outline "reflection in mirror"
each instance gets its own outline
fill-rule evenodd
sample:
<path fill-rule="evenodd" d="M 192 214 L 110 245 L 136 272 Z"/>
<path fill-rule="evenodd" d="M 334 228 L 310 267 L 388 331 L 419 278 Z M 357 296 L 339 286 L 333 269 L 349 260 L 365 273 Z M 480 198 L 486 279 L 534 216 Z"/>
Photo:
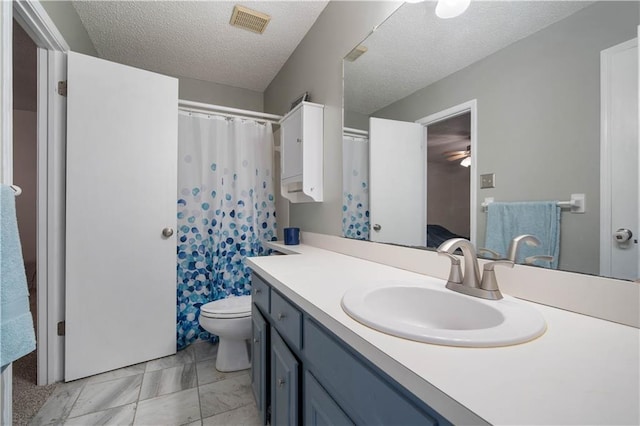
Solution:
<path fill-rule="evenodd" d="M 637 30 L 640 14 L 638 2 L 476 1 L 461 17 L 445 20 L 435 17 L 433 2 L 404 4 L 361 44 L 367 51 L 354 61 L 345 60 L 344 123 L 347 128 L 360 131 L 359 161 L 348 155 L 350 135 L 345 131 L 343 233 L 348 237 L 415 246 L 436 246 L 450 235 L 469 237 L 486 257 L 508 258 L 511 245 L 517 244 L 516 262 L 626 279 L 637 279 L 640 255 L 638 249 L 638 107 Z M 459 111 L 448 116 L 446 112 L 471 103 L 476 105 L 475 125 L 469 128 L 459 124 L 466 119 Z M 584 194 L 583 213 L 568 204 L 573 194 Z M 515 237 L 532 234 L 539 243 L 513 241 Z M 614 235 L 627 235 L 627 228 L 633 237 L 618 241 Z M 417 148 L 408 141 L 421 133 Z M 464 160 L 471 163 L 467 169 L 459 164 Z M 471 143 L 474 126 L 476 147 Z"/>

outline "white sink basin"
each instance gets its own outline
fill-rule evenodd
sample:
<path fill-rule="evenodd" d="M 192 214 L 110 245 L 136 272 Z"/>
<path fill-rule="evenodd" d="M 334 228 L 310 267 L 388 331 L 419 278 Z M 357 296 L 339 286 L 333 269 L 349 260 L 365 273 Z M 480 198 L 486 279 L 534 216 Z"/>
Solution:
<path fill-rule="evenodd" d="M 539 336 L 545 332 L 546 324 L 541 314 L 531 306 L 508 296 L 501 300 L 486 300 L 454 292 L 438 285 L 431 286 L 407 284 L 398 282 L 386 282 L 376 285 L 351 289 L 344 294 L 342 301 L 343 310 L 354 319 L 371 328 L 399 337 L 422 342 L 444 345 L 468 347 L 490 347 L 511 345 L 526 342 Z"/>

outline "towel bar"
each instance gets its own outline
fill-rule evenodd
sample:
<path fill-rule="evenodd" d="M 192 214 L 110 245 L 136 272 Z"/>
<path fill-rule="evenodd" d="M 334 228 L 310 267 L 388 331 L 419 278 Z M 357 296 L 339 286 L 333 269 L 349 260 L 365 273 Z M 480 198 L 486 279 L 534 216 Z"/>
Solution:
<path fill-rule="evenodd" d="M 22 192 L 22 190 L 19 186 L 15 185 L 10 185 L 10 187 L 14 190 L 15 194 L 15 196 L 19 196 Z"/>
<path fill-rule="evenodd" d="M 558 201 L 556 204 L 562 208 L 566 208 L 571 209 L 571 213 L 585 213 L 585 204 L 586 206 L 585 198 L 585 194 L 571 194 L 571 199 L 568 201 Z M 487 197 L 481 204 L 482 210 L 486 212 L 488 208 L 489 204 L 495 201 L 493 197 Z"/>

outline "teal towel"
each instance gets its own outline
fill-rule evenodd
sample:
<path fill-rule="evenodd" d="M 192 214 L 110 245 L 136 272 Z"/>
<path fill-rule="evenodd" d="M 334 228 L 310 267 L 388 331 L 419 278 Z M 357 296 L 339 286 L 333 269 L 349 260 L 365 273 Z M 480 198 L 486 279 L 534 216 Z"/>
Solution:
<path fill-rule="evenodd" d="M 35 335 L 32 317 L 29 308 L 28 291 L 17 224 L 15 206 L 15 193 L 11 187 L 4 185 L 0 185 L 0 366 L 4 366 L 29 353 L 35 349 Z"/>
<path fill-rule="evenodd" d="M 524 263 L 524 258 L 535 255 L 548 255 L 553 256 L 554 260 L 550 265 L 547 261 L 537 263 L 554 269 L 558 268 L 560 245 L 560 223 L 561 209 L 556 201 L 543 201 L 539 202 L 494 202 L 488 205 L 487 227 L 485 247 L 506 256 L 510 242 L 514 237 L 525 234 L 535 235 L 543 243 L 537 247 L 532 247 L 525 244 L 521 246 L 518 252 L 517 263 Z"/>

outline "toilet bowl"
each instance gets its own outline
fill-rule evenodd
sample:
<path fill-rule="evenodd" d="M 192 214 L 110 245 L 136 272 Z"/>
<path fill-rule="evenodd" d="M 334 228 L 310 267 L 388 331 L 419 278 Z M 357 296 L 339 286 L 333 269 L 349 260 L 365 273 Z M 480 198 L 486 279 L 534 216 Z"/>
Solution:
<path fill-rule="evenodd" d="M 223 372 L 228 372 L 246 369 L 250 368 L 250 348 L 248 340 L 251 336 L 251 295 L 226 298 L 211 302 L 201 306 L 200 311 L 199 323 L 203 329 L 219 337 L 219 343 L 216 362 L 216 369 Z"/>

